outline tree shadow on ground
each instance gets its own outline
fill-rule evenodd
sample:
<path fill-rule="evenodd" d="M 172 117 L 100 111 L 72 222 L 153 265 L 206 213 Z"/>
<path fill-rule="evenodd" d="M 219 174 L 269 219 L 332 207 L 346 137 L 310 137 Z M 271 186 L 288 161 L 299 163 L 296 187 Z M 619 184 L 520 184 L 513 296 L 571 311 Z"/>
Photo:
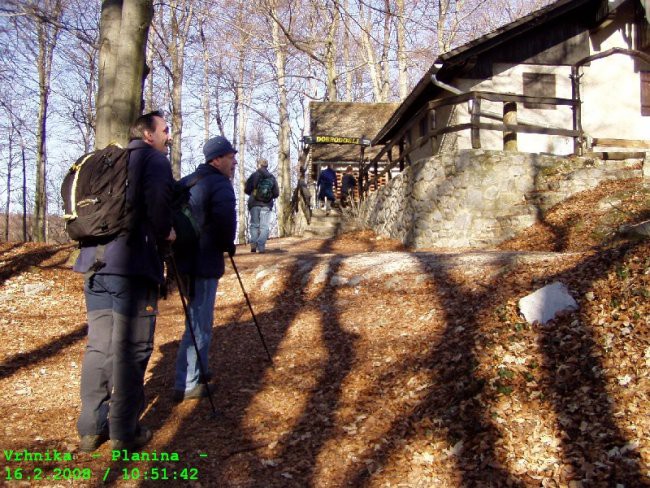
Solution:
<path fill-rule="evenodd" d="M 498 295 L 499 279 L 492 282 L 485 291 L 476 293 L 466 289 L 446 273 L 437 270 L 432 276 L 438 293 L 433 299 L 441 302 L 447 326 L 441 339 L 426 358 L 413 358 L 404 367 L 431 369 L 434 395 L 430 394 L 408 415 L 395 419 L 390 430 L 382 436 L 390 440 L 373 456 L 379 467 L 385 467 L 399 440 L 415 436 L 415 431 L 403 428 L 428 419 L 442 422 L 450 448 L 454 446 L 456 467 L 459 477 L 458 486 L 521 486 L 540 483 L 525 474 L 518 479 L 504 467 L 494 448 L 501 436 L 499 427 L 492 422 L 489 405 L 484 400 L 495 401 L 496 395 L 474 371 L 477 364 L 477 350 L 491 346 L 481 323 L 480 315 L 488 312 L 496 300 L 502 303 L 517 297 Z M 553 407 L 562 436 L 563 462 L 572 467 L 572 478 L 598 486 L 650 486 L 649 480 L 641 472 L 637 454 L 616 422 L 606 384 L 592 327 L 570 318 L 567 327 L 542 327 L 539 333 L 539 341 L 544 360 L 545 394 L 553 398 Z M 550 277 L 549 281 L 564 279 L 572 289 L 583 295 L 595 280 L 611 271 L 632 248 L 628 247 L 608 251 L 580 263 L 574 268 Z M 369 482 L 372 476 L 364 466 L 360 464 L 346 476 L 350 486 L 361 486 Z M 570 276 L 591 275 L 590 282 L 572 282 Z M 588 363 L 577 363 L 578 357 L 590 357 Z M 449 350 L 457 352 L 458 356 L 450 357 Z M 485 393 L 483 401 L 478 400 L 480 393 Z"/>
<path fill-rule="evenodd" d="M 271 372 L 261 343 L 258 350 L 251 350 L 251 344 L 260 342 L 250 320 L 242 322 L 233 321 L 215 330 L 210 358 L 211 368 L 215 373 L 215 400 L 218 408 L 225 416 L 215 421 L 211 419 L 209 407 L 205 400 L 192 406 L 183 404 L 184 418 L 163 450 L 180 452 L 189 456 L 202 449 L 209 457 L 201 462 L 209 463 L 210 483 L 216 486 L 232 486 L 237 483 L 246 486 L 287 486 L 287 478 L 270 479 L 263 459 L 255 454 L 256 450 L 276 441 L 277 447 L 283 454 L 290 450 L 304 450 L 304 462 L 299 466 L 281 466 L 277 468 L 293 472 L 296 479 L 312 480 L 318 453 L 330 436 L 343 382 L 354 363 L 353 337 L 341 330 L 335 305 L 333 291 L 325 291 L 322 302 L 333 302 L 321 308 L 322 325 L 321 334 L 324 346 L 327 351 L 327 364 L 319 374 L 302 415 L 295 426 L 280 439 L 259 440 L 259 432 L 252 432 L 246 421 L 247 411 L 256 395 L 264 388 L 266 375 Z M 309 252 L 304 255 L 298 254 L 287 272 L 288 280 L 268 311 L 257 315 L 270 352 L 273 357 L 296 317 L 311 305 L 301 286 L 300 279 L 310 275 L 320 260 Z M 173 380 L 176 345 L 166 344 L 163 348 L 163 357 L 154 370 L 148 389 L 166 391 Z M 161 428 L 169 418 L 173 406 L 161 398 L 159 406 L 156 401 L 143 420 L 155 428 Z M 340 265 L 335 256 L 330 259 L 324 287 Z M 315 254 L 331 253 L 332 240 L 325 240 Z M 244 313 L 231 310 L 231 319 L 247 318 Z M 320 415 L 316 426 L 309 414 L 316 409 Z M 284 306 L 289 300 L 293 302 L 291 307 Z M 247 339 L 243 334 L 251 334 Z"/>
<path fill-rule="evenodd" d="M 0 266 L 0 285 L 12 277 L 20 274 L 31 266 L 37 266 L 51 257 L 61 250 L 61 245 L 52 245 L 54 246 L 40 247 L 6 260 Z M 60 264 L 66 262 L 64 258 Z"/>
<path fill-rule="evenodd" d="M 402 369 L 424 369 L 430 371 L 431 391 L 410 413 L 395 419 L 390 430 L 383 434 L 383 447 L 375 451 L 373 458 L 377 467 L 384 467 L 399 441 L 414 436 L 413 426 L 426 419 L 437 425 L 441 425 L 446 434 L 447 445 L 456 453 L 448 459 L 456 464 L 455 470 L 458 474 L 458 486 L 496 486 L 501 487 L 522 486 L 501 463 L 495 451 L 495 444 L 501 436 L 480 397 L 486 390 L 485 381 L 476 375 L 475 370 L 478 365 L 477 346 L 480 342 L 481 332 L 480 313 L 484 296 L 487 292 L 473 293 L 460 284 L 442 267 L 430 274 L 435 284 L 437 294 L 430 299 L 438 304 L 444 316 L 445 330 L 425 358 L 411 357 L 410 361 L 402 363 Z M 346 486 L 364 486 L 373 476 L 362 464 L 347 474 Z M 427 266 L 423 261 L 422 268 L 427 270 Z"/>
<path fill-rule="evenodd" d="M 562 435 L 562 447 L 565 463 L 572 467 L 573 474 L 584 483 L 598 485 L 604 483 L 610 486 L 650 486 L 650 480 L 642 474 L 637 452 L 629 447 L 629 440 L 618 424 L 613 408 L 614 402 L 609 393 L 602 360 L 594 328 L 583 321 L 579 315 L 574 315 L 556 321 L 549 326 L 540 327 L 539 344 L 544 356 L 547 393 L 552 393 L 554 409 Z M 595 281 L 615 269 L 625 260 L 627 254 L 635 250 L 636 245 L 628 243 L 619 248 L 602 250 L 579 264 L 577 268 L 558 275 L 551 280 L 559 280 L 567 284 L 572 291 L 579 296 L 584 296 Z M 576 279 L 576 270 L 578 276 L 591 276 L 589 281 Z M 586 361 L 578 360 L 586 357 Z"/>
<path fill-rule="evenodd" d="M 65 349 L 71 346 L 85 338 L 87 334 L 87 323 L 79 324 L 76 329 L 55 339 L 51 342 L 38 348 L 38 349 L 14 355 L 6 359 L 0 366 L 0 380 L 13 375 L 21 369 L 34 366 L 34 365 L 60 353 Z"/>

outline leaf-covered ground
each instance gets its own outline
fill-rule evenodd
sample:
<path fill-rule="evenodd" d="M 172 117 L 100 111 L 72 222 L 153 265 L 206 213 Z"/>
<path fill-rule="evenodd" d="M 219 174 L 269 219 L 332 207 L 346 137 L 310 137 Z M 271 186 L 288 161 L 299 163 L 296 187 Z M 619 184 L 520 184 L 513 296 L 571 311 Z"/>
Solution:
<path fill-rule="evenodd" d="M 161 303 L 154 351 L 145 380 L 149 402 L 143 420 L 156 434 L 145 450 L 152 457 L 177 452 L 178 461 L 125 462 L 113 459 L 107 443 L 94 456 L 77 453 L 75 423 L 79 410 L 79 377 L 86 332 L 81 277 L 71 272 L 66 262 L 73 247 L 4 243 L 0 246 L 0 436 L 2 478 L 23 476 L 10 485 L 59 486 L 98 486 L 104 484 L 126 487 L 161 483 L 168 486 L 271 487 L 426 487 L 505 486 L 630 487 L 650 486 L 650 345 L 648 305 L 650 294 L 650 243 L 616 238 L 617 226 L 647 218 L 649 195 L 641 181 L 612 182 L 574 198 L 545 215 L 543 222 L 496 250 L 463 252 L 435 249 L 413 252 L 367 231 L 347 234 L 329 240 L 273 239 L 266 255 L 251 254 L 241 245 L 236 261 L 275 364 L 268 361 L 233 271 L 229 268 L 219 287 L 210 367 L 215 373 L 215 403 L 222 416 L 214 420 L 208 400 L 173 403 L 171 397 L 175 356 L 182 329 L 182 309 L 177 295 Z M 517 312 L 517 299 L 556 279 L 566 283 L 581 308 L 544 326 L 526 324 Z M 73 454 L 70 461 L 9 462 L 8 451 Z M 53 480 L 54 476 L 92 479 Z"/>

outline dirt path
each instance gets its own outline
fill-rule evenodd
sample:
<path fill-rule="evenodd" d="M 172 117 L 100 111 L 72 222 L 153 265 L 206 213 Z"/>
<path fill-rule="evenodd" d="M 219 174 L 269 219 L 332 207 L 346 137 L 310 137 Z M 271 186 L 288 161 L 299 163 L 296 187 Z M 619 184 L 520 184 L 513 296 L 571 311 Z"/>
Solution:
<path fill-rule="evenodd" d="M 650 347 L 646 314 L 628 317 L 629 331 L 598 322 L 611 276 L 630 255 L 599 257 L 581 253 L 470 252 L 407 252 L 397 243 L 360 232 L 330 240 L 272 239 L 268 254 L 251 254 L 241 246 L 236 261 L 276 365 L 269 365 L 232 270 L 220 281 L 210 368 L 216 372 L 216 405 L 223 416 L 213 420 L 208 401 L 174 404 L 171 399 L 175 355 L 182 330 L 182 310 L 177 296 L 161 302 L 155 348 L 145 382 L 150 403 L 142 421 L 153 428 L 156 436 L 146 450 L 151 462 L 113 460 L 107 444 L 98 451 L 99 457 L 76 453 L 79 372 L 86 337 L 81 282 L 64 264 L 70 249 L 5 245 L 0 251 L 0 361 L 1 414 L 0 443 L 2 450 L 74 453 L 71 461 L 13 463 L 0 457 L 5 480 L 7 469 L 23 468 L 24 475 L 54 476 L 56 468 L 79 469 L 59 474 L 92 478 L 73 481 L 76 486 L 98 486 L 109 468 L 107 482 L 119 486 L 151 485 L 153 477 L 166 477 L 165 486 L 187 486 L 191 477 L 193 486 L 255 487 L 424 486 L 581 486 L 608 486 L 612 480 L 630 487 L 648 484 L 650 457 L 648 407 Z M 580 313 L 559 321 L 551 328 L 530 328 L 516 314 L 515 300 L 549 279 L 565 280 L 583 308 Z M 646 281 L 646 262 L 627 266 L 630 275 Z M 41 480 L 40 486 L 68 485 L 68 480 Z M 643 295 L 630 295 L 641 312 Z M 179 460 L 160 461 L 165 452 Z"/>

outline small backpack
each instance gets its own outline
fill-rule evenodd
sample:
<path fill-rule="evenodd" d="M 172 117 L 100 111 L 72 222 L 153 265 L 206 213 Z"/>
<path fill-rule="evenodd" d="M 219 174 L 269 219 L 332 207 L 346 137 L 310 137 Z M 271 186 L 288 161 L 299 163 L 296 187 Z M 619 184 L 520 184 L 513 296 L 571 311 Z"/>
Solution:
<path fill-rule="evenodd" d="M 266 203 L 271 202 L 273 198 L 273 194 L 274 180 L 272 176 L 261 174 L 255 188 L 253 194 L 256 200 Z"/>
<path fill-rule="evenodd" d="M 189 204 L 191 188 L 201 180 L 203 175 L 195 175 L 184 183 L 177 181 L 174 186 L 172 200 L 172 224 L 176 234 L 176 238 L 172 246 L 173 250 L 176 255 L 188 255 L 197 252 L 200 235 L 200 228 L 195 218 L 192 214 L 191 208 Z"/>
<path fill-rule="evenodd" d="M 126 198 L 126 191 L 128 184 L 128 165 L 130 150 L 115 144 L 111 144 L 105 148 L 81 156 L 72 166 L 64 178 L 61 188 L 61 193 L 63 201 L 65 228 L 70 238 L 77 241 L 82 245 L 94 245 L 108 241 L 119 234 L 128 230 L 131 222 L 132 212 Z"/>

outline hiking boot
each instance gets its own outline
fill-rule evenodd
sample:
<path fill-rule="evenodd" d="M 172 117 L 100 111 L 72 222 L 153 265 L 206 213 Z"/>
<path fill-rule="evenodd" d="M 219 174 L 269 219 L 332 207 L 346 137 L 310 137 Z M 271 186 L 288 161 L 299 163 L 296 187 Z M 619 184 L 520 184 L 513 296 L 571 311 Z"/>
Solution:
<path fill-rule="evenodd" d="M 112 450 L 123 450 L 132 451 L 140 448 L 148 443 L 152 439 L 153 435 L 152 431 L 146 427 L 140 426 L 138 433 L 135 435 L 134 439 L 130 441 L 116 440 L 111 440 L 111 444 Z"/>
<path fill-rule="evenodd" d="M 107 441 L 109 437 L 107 432 L 103 432 L 99 434 L 89 435 L 82 435 L 80 439 L 79 451 L 87 453 L 93 452 L 99 448 L 103 443 Z"/>
<path fill-rule="evenodd" d="M 209 396 L 207 395 L 214 391 L 214 384 L 208 384 L 206 389 L 206 385 L 200 382 L 197 386 L 190 390 L 185 392 L 177 390 L 174 391 L 173 398 L 176 402 L 181 402 L 185 400 L 194 399 L 198 399 Z"/>
<path fill-rule="evenodd" d="M 251 253 L 256 253 L 257 251 L 257 250 L 256 246 L 251 246 Z"/>

